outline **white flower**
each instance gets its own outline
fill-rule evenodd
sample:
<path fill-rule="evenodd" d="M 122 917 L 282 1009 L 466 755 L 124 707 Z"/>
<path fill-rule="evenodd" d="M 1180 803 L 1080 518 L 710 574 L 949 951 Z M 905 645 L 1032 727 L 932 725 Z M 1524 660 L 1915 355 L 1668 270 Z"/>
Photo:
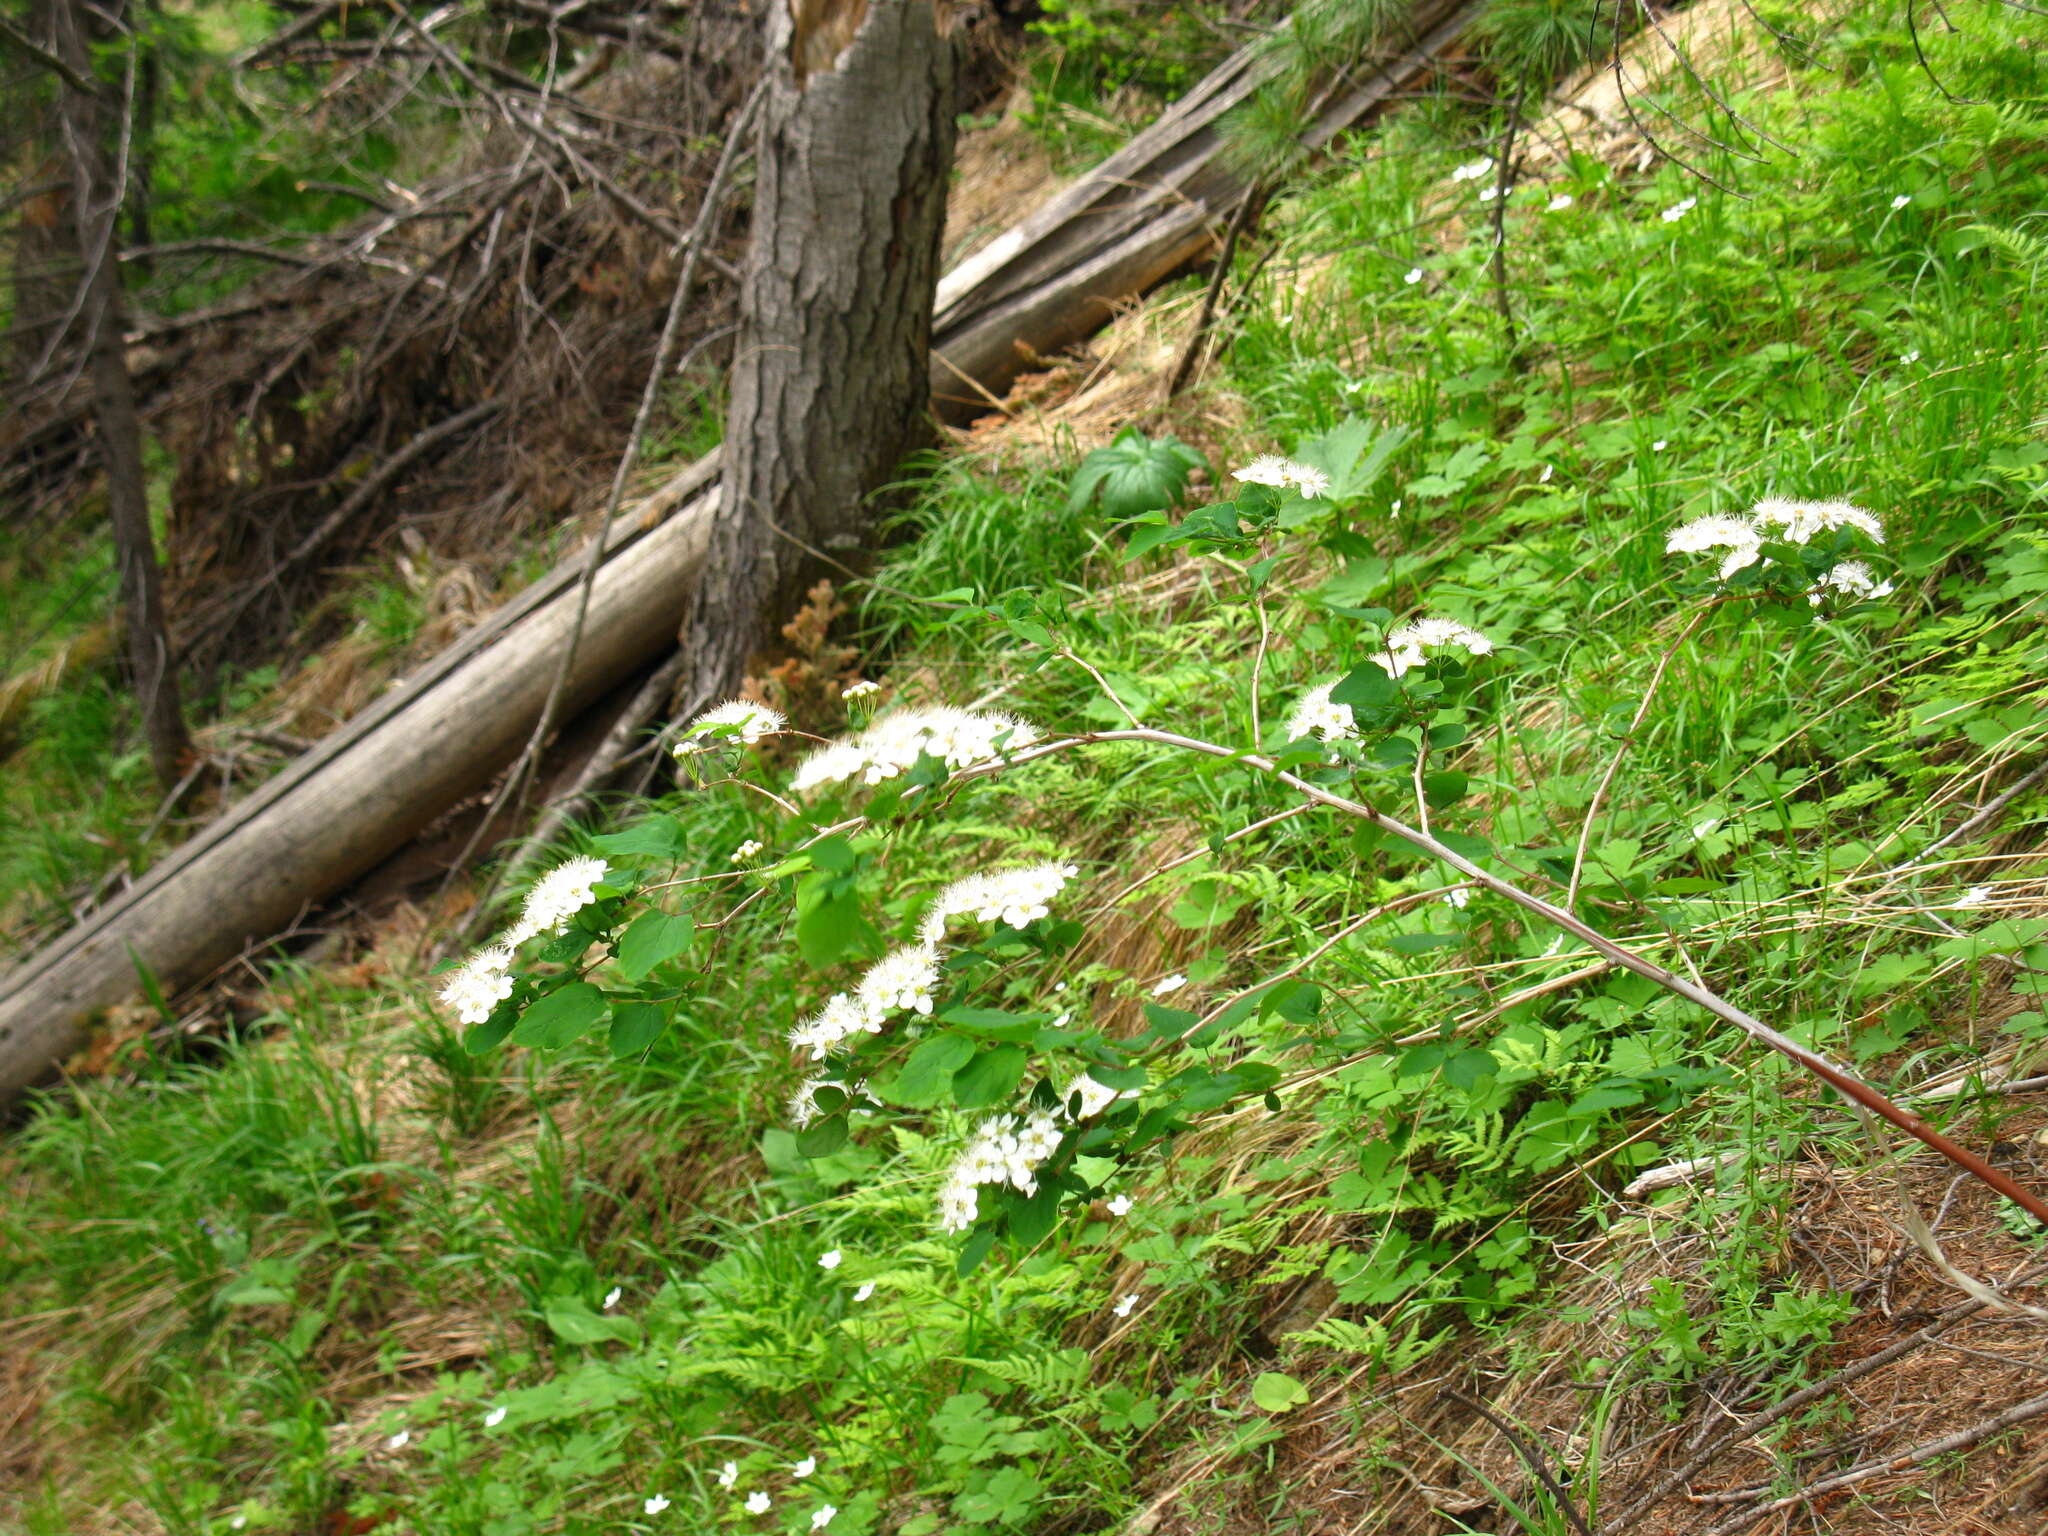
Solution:
<path fill-rule="evenodd" d="M 847 686 L 842 693 L 842 699 L 850 701 L 867 697 L 880 692 L 880 684 L 870 680 L 862 680 Z"/>
<path fill-rule="evenodd" d="M 772 1502 L 769 1495 L 764 1491 L 757 1490 L 748 1496 L 745 1502 L 745 1508 L 749 1513 L 758 1514 L 767 1512 L 770 1508 Z"/>
<path fill-rule="evenodd" d="M 857 985 L 855 999 L 872 1016 L 883 1020 L 898 1011 L 912 1011 L 929 1017 L 933 1007 L 932 991 L 939 983 L 939 957 L 936 949 L 927 944 L 898 948 L 879 961 L 866 972 Z"/>
<path fill-rule="evenodd" d="M 1660 439 L 1654 441 L 1652 445 L 1652 451 L 1657 452 L 1662 452 L 1668 447 L 1668 440 Z"/>
<path fill-rule="evenodd" d="M 1458 166 L 1451 174 L 1451 181 L 1462 182 L 1479 179 L 1493 170 L 1495 162 L 1489 157 L 1483 156 L 1478 159 Z"/>
<path fill-rule="evenodd" d="M 738 846 L 730 857 L 730 862 L 736 865 L 743 864 L 761 852 L 763 845 L 759 840 L 748 839 Z"/>
<path fill-rule="evenodd" d="M 646 1515 L 651 1516 L 659 1515 L 670 1506 L 670 1500 L 662 1495 L 656 1495 L 643 1500 L 643 1510 Z"/>
<path fill-rule="evenodd" d="M 1881 522 L 1870 512 L 1843 501 L 1802 502 L 1766 497 L 1752 509 L 1751 516 L 1767 537 L 1776 537 L 1788 542 L 1803 545 L 1820 533 L 1843 527 L 1854 527 L 1876 543 L 1883 544 L 1885 535 Z"/>
<path fill-rule="evenodd" d="M 1676 223 L 1697 205 L 1697 198 L 1689 196 L 1663 210 L 1660 216 L 1665 223 Z"/>
<path fill-rule="evenodd" d="M 1139 1292 L 1126 1293 L 1112 1308 L 1114 1315 L 1119 1318 L 1128 1317 L 1141 1297 Z"/>
<path fill-rule="evenodd" d="M 1127 1195 L 1120 1194 L 1109 1200 L 1107 1208 L 1112 1216 L 1121 1217 L 1127 1215 L 1132 1208 L 1133 1203 Z"/>
<path fill-rule="evenodd" d="M 500 1406 L 494 1408 L 484 1416 L 483 1423 L 486 1428 L 494 1428 L 506 1418 L 508 1411 L 506 1407 Z"/>
<path fill-rule="evenodd" d="M 580 910 L 594 900 L 594 886 L 603 880 L 608 871 L 606 861 L 593 857 L 580 857 L 565 861 L 541 877 L 529 890 L 520 919 L 505 941 L 514 945 L 535 936 L 560 932 Z"/>
<path fill-rule="evenodd" d="M 697 716 L 685 730 L 684 737 L 673 749 L 674 755 L 682 757 L 734 738 L 746 745 L 755 745 L 767 736 L 785 730 L 786 719 L 780 712 L 767 705 L 747 700 L 732 700 L 715 706 Z"/>
<path fill-rule="evenodd" d="M 974 712 L 949 707 L 895 712 L 881 718 L 854 739 L 825 747 L 802 762 L 792 780 L 792 788 L 803 793 L 824 784 L 858 779 L 870 787 L 912 769 L 925 755 L 938 759 L 953 772 L 997 760 L 1040 739 L 1037 730 L 1026 722 L 1001 711 Z"/>
<path fill-rule="evenodd" d="M 855 743 L 843 742 L 829 745 L 807 756 L 797 769 L 791 780 L 791 788 L 798 793 L 806 793 L 820 785 L 843 782 L 861 776 L 867 765 L 866 756 Z"/>
<path fill-rule="evenodd" d="M 400 1430 L 386 1441 L 387 1448 L 393 1451 L 402 1450 L 410 1441 L 410 1430 Z"/>
<path fill-rule="evenodd" d="M 1297 703 L 1286 724 L 1287 740 L 1292 741 L 1311 736 L 1325 742 L 1353 738 L 1357 735 L 1354 715 L 1350 706 L 1331 702 L 1330 695 L 1338 680 L 1334 679 L 1306 692 Z"/>
<path fill-rule="evenodd" d="M 1990 885 L 1979 885 L 1970 888 L 1949 905 L 1954 908 L 1969 908 L 1982 905 L 1991 897 L 1994 888 Z"/>
<path fill-rule="evenodd" d="M 510 946 L 499 943 L 478 951 L 442 982 L 439 994 L 442 1002 L 463 1024 L 482 1024 L 514 988 L 509 970 L 515 956 Z"/>
<path fill-rule="evenodd" d="M 1894 210 L 1902 209 L 1912 202 L 1912 196 L 1908 194 L 1898 194 L 1892 198 L 1890 206 Z"/>
<path fill-rule="evenodd" d="M 1832 591 L 1853 600 L 1875 600 L 1888 595 L 1894 590 L 1891 582 L 1879 580 L 1864 561 L 1842 561 L 1820 577 L 1807 593 L 1810 603 L 1818 608 Z"/>
<path fill-rule="evenodd" d="M 1403 501 L 1397 498 L 1393 500 L 1390 506 L 1390 513 L 1398 514 L 1402 509 Z"/>
<path fill-rule="evenodd" d="M 1922 354 L 1919 348 L 1914 348 L 1901 355 L 1900 360 L 1901 364 L 1908 366 L 1918 362 Z"/>
<path fill-rule="evenodd" d="M 1759 528 L 1747 518 L 1709 514 L 1687 522 L 1666 536 L 1666 553 L 1699 553 L 1726 548 L 1753 548 L 1760 540 Z"/>
<path fill-rule="evenodd" d="M 1690 835 L 1694 841 L 1700 841 L 1711 835 L 1723 825 L 1723 818 L 1715 817 L 1710 817 L 1690 827 Z"/>
<path fill-rule="evenodd" d="M 1186 985 L 1188 979 L 1184 974 L 1175 973 L 1159 979 L 1151 989 L 1151 996 L 1162 997 L 1171 994 Z"/>
<path fill-rule="evenodd" d="M 818 1258 L 817 1263 L 820 1268 L 829 1271 L 835 1269 L 841 1264 L 843 1257 L 842 1252 L 836 1248 L 826 1252 Z"/>
<path fill-rule="evenodd" d="M 821 1011 L 792 1030 L 788 1036 L 791 1046 L 799 1050 L 809 1050 L 814 1061 L 823 1061 L 829 1051 L 854 1034 L 861 1032 L 879 1033 L 884 1019 L 871 1013 L 850 994 L 840 993 L 830 998 Z"/>
<path fill-rule="evenodd" d="M 1294 487 L 1305 497 L 1315 497 L 1327 494 L 1331 482 L 1326 474 L 1312 466 L 1277 455 L 1263 455 L 1242 468 L 1233 472 L 1233 478 L 1242 482 L 1279 488 Z"/>
<path fill-rule="evenodd" d="M 920 937 L 927 946 L 942 940 L 953 917 L 967 915 L 982 923 L 999 921 L 1019 930 L 1031 922 L 1049 915 L 1051 901 L 1078 872 L 1077 866 L 1051 862 L 1025 868 L 972 875 L 945 888 L 926 911 L 920 924 Z"/>
<path fill-rule="evenodd" d="M 815 1510 L 811 1517 L 811 1529 L 816 1530 L 821 1530 L 828 1526 L 838 1512 L 837 1507 L 828 1503 Z"/>
<path fill-rule="evenodd" d="M 243 1529 L 246 1525 L 246 1516 L 238 1514 L 229 1521 L 229 1529 L 237 1531 Z"/>
<path fill-rule="evenodd" d="M 614 1287 L 605 1296 L 602 1306 L 603 1311 L 609 1312 L 618 1304 L 623 1294 L 622 1288 Z"/>
<path fill-rule="evenodd" d="M 1091 1119 L 1121 1099 L 1134 1096 L 1137 1090 L 1115 1090 L 1084 1073 L 1068 1083 L 1060 1093 L 1059 1100 L 1063 1109 L 1078 1097 L 1079 1101 L 1078 1110 L 1072 1114 L 1075 1120 Z"/>
<path fill-rule="evenodd" d="M 1488 203 L 1495 201 L 1501 194 L 1498 185 L 1494 184 L 1482 188 L 1479 193 L 1479 202 Z"/>
<path fill-rule="evenodd" d="M 956 1161 L 939 1193 L 940 1227 L 949 1233 L 964 1230 L 974 1221 L 978 1208 L 977 1185 L 1006 1184 L 1027 1196 L 1037 1192 L 1036 1169 L 1057 1150 L 1063 1134 L 1058 1119 L 1035 1111 L 1020 1124 L 1015 1115 L 1000 1115 L 984 1121 L 974 1139 Z"/>
<path fill-rule="evenodd" d="M 1441 900 L 1457 909 L 1463 909 L 1468 906 L 1471 896 L 1471 892 L 1469 888 L 1461 886 L 1447 892 L 1442 896 Z"/>
<path fill-rule="evenodd" d="M 807 1478 L 815 1472 L 817 1464 L 814 1456 L 807 1456 L 791 1466 L 792 1477 L 799 1479 Z"/>
<path fill-rule="evenodd" d="M 730 1489 L 735 1486 L 739 1475 L 739 1470 L 736 1462 L 728 1460 L 721 1467 L 716 1477 L 716 1481 L 721 1488 Z"/>
<path fill-rule="evenodd" d="M 1551 464 L 1545 463 L 1542 468 L 1539 478 L 1539 484 L 1547 484 L 1553 479 L 1554 468 Z"/>
<path fill-rule="evenodd" d="M 1393 677 L 1398 678 L 1424 661 L 1429 650 L 1451 645 L 1474 655 L 1490 654 L 1493 642 L 1479 632 L 1445 617 L 1428 616 L 1397 628 L 1386 637 L 1386 650 L 1371 658 Z"/>
<path fill-rule="evenodd" d="M 1421 267 L 1413 267 L 1404 274 L 1403 282 L 1408 285 L 1415 285 L 1420 283 L 1425 275 Z"/>
<path fill-rule="evenodd" d="M 1563 211 L 1573 206 L 1575 199 L 1570 193 L 1560 193 L 1553 196 L 1546 205 L 1546 211 L 1551 212 Z"/>
<path fill-rule="evenodd" d="M 874 1294 L 876 1287 L 874 1282 L 870 1281 L 862 1284 L 855 1292 L 853 1298 L 854 1302 L 859 1303 L 867 1301 Z"/>

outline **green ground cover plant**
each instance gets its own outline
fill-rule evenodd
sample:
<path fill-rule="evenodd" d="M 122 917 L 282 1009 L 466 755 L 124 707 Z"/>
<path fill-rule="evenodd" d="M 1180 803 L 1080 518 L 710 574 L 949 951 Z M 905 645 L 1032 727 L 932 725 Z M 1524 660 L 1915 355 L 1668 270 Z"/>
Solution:
<path fill-rule="evenodd" d="M 1677 1405 L 1710 1372 L 1789 1394 L 1857 1303 L 1785 1276 L 1788 1160 L 1888 1156 L 1781 1057 L 1412 845 L 1311 806 L 1241 758 L 1169 755 L 1152 732 L 1263 752 L 1376 805 L 1900 1095 L 1947 1069 L 2027 1068 L 2042 1046 L 2038 787 L 1966 837 L 1943 838 L 2042 757 L 2048 651 L 2039 209 L 2048 118 L 2029 17 L 1990 13 L 1925 42 L 1938 89 L 1903 36 L 1860 18 L 1733 107 L 1787 150 L 1627 173 L 1569 145 L 1506 195 L 1518 337 L 1505 335 L 1489 289 L 1487 123 L 1399 125 L 1274 211 L 1276 243 L 1210 389 L 1243 416 L 1234 440 L 1149 421 L 1092 460 L 954 456 L 930 471 L 864 601 L 870 692 L 794 743 L 746 708 L 699 737 L 675 793 L 594 826 L 527 898 L 521 957 L 455 972 L 278 976 L 270 1014 L 198 1058 L 49 1103 L 7 1149 L 0 1279 L 44 1339 L 49 1468 L 16 1523 L 52 1534 L 126 1508 L 171 1531 L 304 1530 L 340 1511 L 375 1528 L 505 1536 L 528 1531 L 1110 1531 L 1185 1467 L 1185 1518 L 1281 1530 L 1302 1519 L 1267 1474 L 1294 1419 L 1361 1365 L 1383 1383 L 1525 1335 L 1560 1294 L 1559 1244 L 1619 1222 L 1619 1189 L 1651 1164 L 1727 1157 L 1717 1178 L 1654 1199 L 1714 1262 L 1649 1284 L 1624 1309 L 1632 1356 L 1587 1367 L 1589 1426 L 1625 1390 Z M 939 959 L 886 974 L 887 1019 L 845 1010 L 964 874 L 1045 870 L 949 916 Z M 807 768 L 829 743 L 941 705 L 1004 711 L 1012 723 L 918 734 Z M 1721 527 L 1772 498 L 1865 508 L 1880 528 Z M 1558 1499 L 1538 1485 L 1502 1492 L 1502 1528 L 1566 1530 Z M 1273 1324 L 1272 1298 L 1311 1285 L 1325 1302 Z M 1083 732 L 1111 738 L 982 771 Z M 1600 1466 L 1572 1483 L 1597 1517 Z"/>

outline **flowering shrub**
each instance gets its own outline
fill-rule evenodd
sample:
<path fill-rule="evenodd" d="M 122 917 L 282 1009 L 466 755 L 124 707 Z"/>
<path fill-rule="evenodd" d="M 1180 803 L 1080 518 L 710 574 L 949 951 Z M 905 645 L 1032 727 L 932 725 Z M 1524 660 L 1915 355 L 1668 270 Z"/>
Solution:
<path fill-rule="evenodd" d="M 663 880 L 680 854 L 656 817 L 597 843 L 610 860 L 571 859 L 536 882 L 517 925 L 448 978 L 443 999 L 470 1028 L 468 1047 L 564 1045 L 609 1015 L 613 1052 L 628 1056 L 652 1043 L 696 979 L 682 960 L 704 919 L 698 889 L 744 884 L 743 905 L 773 893 L 793 896 L 799 949 L 820 970 L 881 950 L 854 981 L 788 1030 L 788 1044 L 809 1073 L 789 1099 L 800 1153 L 820 1158 L 840 1149 L 857 1115 L 951 1108 L 982 1116 L 937 1192 L 935 1220 L 942 1232 L 968 1234 L 959 1264 L 965 1274 L 1004 1236 L 1021 1250 L 1039 1244 L 1070 1204 L 1090 1202 L 1117 1169 L 1216 1108 L 1259 1094 L 1275 1109 L 1279 1066 L 1233 1046 L 1238 1027 L 1271 1014 L 1306 1022 L 1320 1009 L 1317 985 L 1294 977 L 1246 990 L 1204 1015 L 1145 1000 L 1146 1030 L 1121 1037 L 1043 997 L 1044 971 L 1083 936 L 1080 923 L 1054 914 L 1079 868 L 1063 861 L 974 872 L 943 888 L 892 947 L 860 911 L 858 875 L 900 822 L 963 780 L 1017 770 L 1052 753 L 1108 741 L 1139 741 L 1247 764 L 1316 803 L 1414 845 L 1468 878 L 1443 894 L 1462 908 L 1476 883 L 1589 944 L 1612 961 L 1723 1017 L 1991 1181 L 2001 1178 L 1908 1117 L 1842 1067 L 1591 929 L 1576 915 L 1577 864 L 1560 908 L 1472 862 L 1490 853 L 1484 838 L 1431 828 L 1467 795 L 1467 775 L 1428 765 L 1466 740 L 1490 707 L 1482 666 L 1498 656 L 1494 639 L 1452 617 L 1351 608 L 1360 633 L 1356 665 L 1294 701 L 1274 756 L 1262 758 L 1257 697 L 1247 743 L 1210 743 L 1139 725 L 1054 739 L 1010 713 L 955 708 L 897 709 L 804 757 L 784 787 L 755 786 L 789 818 L 791 845 L 772 867 Z M 1239 574 L 1254 604 L 1288 541 L 1344 542 L 1337 501 L 1366 489 L 1400 437 L 1351 424 L 1310 447 L 1320 464 L 1268 455 L 1235 472 L 1236 494 L 1171 524 L 1159 510 L 1131 518 L 1130 552 L 1182 545 Z M 1880 520 L 1849 503 L 1768 500 L 1744 516 L 1704 516 L 1670 532 L 1667 551 L 1721 555 L 1705 606 L 1753 598 L 1820 615 L 1891 591 L 1856 554 L 1884 542 Z M 684 764 L 723 750 L 743 755 L 720 766 L 740 777 L 746 751 L 786 732 L 786 721 L 769 707 L 734 700 L 690 721 L 675 752 Z M 984 610 L 1023 640 L 1085 667 L 1027 602 Z M 1485 1052 L 1462 1052 L 1452 1078 L 1496 1070 Z M 1375 807 L 1412 801 L 1415 828 Z M 514 970 L 518 948 L 536 940 L 533 968 Z M 1581 836 L 1581 856 L 1600 806 L 1596 796 Z"/>

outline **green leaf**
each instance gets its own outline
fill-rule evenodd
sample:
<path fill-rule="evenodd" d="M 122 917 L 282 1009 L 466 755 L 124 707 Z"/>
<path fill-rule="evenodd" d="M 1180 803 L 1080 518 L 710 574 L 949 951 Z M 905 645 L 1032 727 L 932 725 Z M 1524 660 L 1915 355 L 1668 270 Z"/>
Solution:
<path fill-rule="evenodd" d="M 1179 541 L 1184 537 L 1183 531 L 1178 525 L 1166 523 L 1139 525 L 1128 539 L 1124 552 L 1125 560 L 1134 560 L 1155 549 Z"/>
<path fill-rule="evenodd" d="M 1332 688 L 1330 698 L 1333 703 L 1348 705 L 1355 710 L 1380 711 L 1391 706 L 1399 696 L 1398 684 L 1377 661 L 1367 660 L 1352 669 Z"/>
<path fill-rule="evenodd" d="M 963 1279 L 972 1274 L 986 1260 L 994 1245 L 998 1233 L 993 1226 L 984 1226 L 972 1233 L 964 1244 L 956 1264 L 956 1274 Z"/>
<path fill-rule="evenodd" d="M 806 850 L 815 867 L 837 874 L 851 873 L 857 864 L 857 853 L 848 839 L 843 836 L 835 836 L 818 841 Z"/>
<path fill-rule="evenodd" d="M 797 1133 L 795 1139 L 796 1151 L 806 1158 L 821 1158 L 839 1150 L 848 1140 L 848 1128 L 846 1116 L 838 1113 L 819 1120 Z"/>
<path fill-rule="evenodd" d="M 685 836 L 679 819 L 672 814 L 658 814 L 643 818 L 617 832 L 592 839 L 596 851 L 617 857 L 642 857 L 671 861 L 679 859 L 685 850 Z"/>
<path fill-rule="evenodd" d="M 1455 804 L 1466 796 L 1470 780 L 1465 773 L 1453 771 L 1424 774 L 1423 781 L 1424 792 L 1429 805 L 1434 809 L 1442 809 Z"/>
<path fill-rule="evenodd" d="M 964 1109 L 984 1108 L 1001 1102 L 1013 1094 L 1024 1072 L 1028 1058 L 1025 1049 L 1012 1044 L 1002 1044 L 983 1052 L 953 1074 L 952 1085 L 955 1104 Z"/>
<path fill-rule="evenodd" d="M 1474 1048 L 1460 1051 L 1443 1063 L 1443 1078 L 1454 1087 L 1467 1089 L 1484 1079 L 1495 1075 L 1499 1069 L 1496 1059 L 1486 1050 Z"/>
<path fill-rule="evenodd" d="M 487 1054 L 505 1040 L 517 1022 L 516 1010 L 502 1003 L 485 1022 L 470 1027 L 463 1037 L 464 1051 L 471 1056 L 479 1056 Z"/>
<path fill-rule="evenodd" d="M 938 1016 L 942 1022 L 956 1026 L 978 1036 L 1017 1043 L 1029 1043 L 1036 1037 L 1045 1015 L 1019 1015 L 1000 1010 L 957 1006 L 942 1011 Z"/>
<path fill-rule="evenodd" d="M 540 1049 L 559 1049 L 576 1040 L 604 1015 L 607 1005 L 605 994 L 596 986 L 587 982 L 573 982 L 543 997 L 528 1008 L 511 1034 L 513 1043 Z"/>
<path fill-rule="evenodd" d="M 1168 508 L 1181 497 L 1191 470 L 1204 464 L 1201 455 L 1171 435 L 1154 440 L 1134 428 L 1126 428 L 1109 446 L 1096 450 L 1085 457 L 1073 480 L 1067 510 L 1070 516 L 1082 512 L 1099 497 L 1103 512 L 1112 519 L 1120 520 Z"/>
<path fill-rule="evenodd" d="M 1146 1001 L 1142 1007 L 1150 1026 L 1150 1032 L 1161 1040 L 1175 1040 L 1183 1036 L 1199 1022 L 1199 1014 Z"/>
<path fill-rule="evenodd" d="M 689 947 L 694 935 L 694 921 L 688 913 L 670 914 L 655 907 L 641 913 L 626 929 L 616 945 L 615 954 L 621 973 L 631 980 L 639 980 L 660 964 L 682 953 Z"/>
<path fill-rule="evenodd" d="M 567 1343 L 578 1345 L 590 1345 L 608 1341 L 635 1342 L 639 1339 L 639 1327 L 630 1317 L 600 1314 L 579 1297 L 548 1297 L 544 1307 L 544 1318 L 552 1332 Z"/>
<path fill-rule="evenodd" d="M 1307 1403 L 1310 1397 L 1305 1386 L 1292 1376 L 1276 1372 L 1264 1372 L 1255 1379 L 1252 1390 L 1252 1397 L 1256 1406 L 1269 1413 L 1284 1413 Z"/>
<path fill-rule="evenodd" d="M 658 1039 L 668 1025 L 668 1016 L 660 1006 L 645 1002 L 627 1002 L 614 1005 L 609 1038 L 610 1053 L 616 1061 L 640 1055 Z"/>
<path fill-rule="evenodd" d="M 907 1108 L 930 1108 L 942 1100 L 956 1072 L 975 1056 L 976 1046 L 970 1038 L 952 1033 L 940 1033 L 919 1043 L 892 1082 L 879 1090 L 891 1102 Z"/>
<path fill-rule="evenodd" d="M 800 915 L 795 928 L 799 949 L 806 963 L 818 969 L 828 969 L 850 953 L 881 948 L 880 936 L 860 912 L 857 894 L 847 877 L 825 874 L 806 876 L 799 898 Z"/>

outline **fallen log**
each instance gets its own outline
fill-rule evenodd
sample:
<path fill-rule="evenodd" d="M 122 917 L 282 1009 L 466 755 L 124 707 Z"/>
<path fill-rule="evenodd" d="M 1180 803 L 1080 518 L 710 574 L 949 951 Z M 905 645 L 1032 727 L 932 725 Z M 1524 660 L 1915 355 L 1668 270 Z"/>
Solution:
<path fill-rule="evenodd" d="M 571 625 L 584 558 L 576 554 L 163 861 L 105 908 L 0 978 L 0 1107 L 7 1104 L 83 1045 L 92 1015 L 137 993 L 142 966 L 169 992 L 194 984 L 289 926 L 314 903 L 347 885 L 483 786 L 515 756 L 537 719 Z M 934 331 L 933 398 L 938 413 L 956 420 L 985 411 L 1035 355 L 1059 350 L 1101 328 L 1122 305 L 1208 252 L 1245 186 L 1225 159 L 1217 120 L 1271 75 L 1272 63 L 1249 48 L 1234 56 L 1131 144 L 940 282 Z M 700 566 L 719 456 L 714 452 L 614 526 L 565 701 L 578 709 L 672 645 L 683 594 Z M 1412 23 L 1413 44 L 1322 103 L 1304 141 L 1314 149 L 1388 104 L 1456 40 L 1477 8 L 1454 0 L 1422 0 Z"/>
<path fill-rule="evenodd" d="M 1250 182 L 1225 148 L 1220 121 L 1274 75 L 1280 64 L 1270 50 L 1254 44 L 1237 52 L 1125 147 L 941 279 L 936 298 L 931 389 L 939 416 L 954 423 L 986 413 L 1035 356 L 1053 355 L 1106 325 L 1123 305 L 1202 258 L 1218 244 L 1223 226 L 1243 200 Z M 1301 138 L 1314 151 L 1373 116 L 1413 86 L 1460 37 L 1478 10 L 1469 0 L 1419 0 L 1408 21 L 1406 39 L 1360 78 L 1325 92 Z"/>

